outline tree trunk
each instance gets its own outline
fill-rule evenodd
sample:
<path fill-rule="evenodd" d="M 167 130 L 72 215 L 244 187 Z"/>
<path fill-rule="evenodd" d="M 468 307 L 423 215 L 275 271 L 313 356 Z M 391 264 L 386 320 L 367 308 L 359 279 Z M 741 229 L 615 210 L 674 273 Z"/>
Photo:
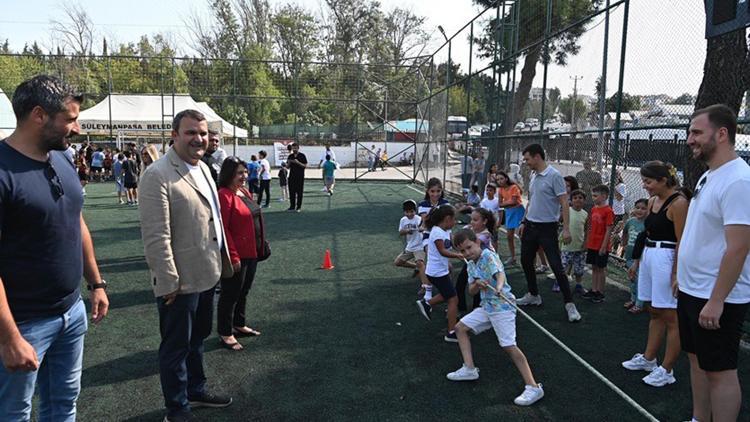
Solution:
<path fill-rule="evenodd" d="M 512 107 L 507 107 L 503 119 L 503 129 L 500 135 L 509 135 L 513 133 L 515 124 L 521 117 L 530 93 L 536 73 L 536 66 L 539 60 L 542 49 L 540 44 L 529 51 L 524 60 L 524 65 L 521 71 L 521 77 L 518 87 L 514 94 Z M 486 162 L 487 169 L 492 164 L 497 163 L 502 170 L 507 167 L 504 162 L 506 146 L 510 144 L 509 139 L 504 138 L 490 142 L 489 149 L 489 156 Z"/>
<path fill-rule="evenodd" d="M 696 110 L 715 104 L 725 104 L 738 113 L 744 93 L 747 89 L 747 58 L 748 49 L 744 29 L 712 38 L 707 40 L 707 51 L 704 66 L 704 76 L 698 94 L 695 105 Z M 685 186 L 693 189 L 701 175 L 706 171 L 705 163 L 694 160 L 689 153 L 685 168 Z"/>

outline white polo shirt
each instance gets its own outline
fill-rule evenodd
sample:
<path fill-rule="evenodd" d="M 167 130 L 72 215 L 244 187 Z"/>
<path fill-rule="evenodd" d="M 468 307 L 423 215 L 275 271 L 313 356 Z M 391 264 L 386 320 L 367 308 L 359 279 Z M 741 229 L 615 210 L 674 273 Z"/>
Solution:
<path fill-rule="evenodd" d="M 710 170 L 703 175 L 696 186 L 696 194 L 690 203 L 687 219 L 679 249 L 678 262 L 678 277 L 679 290 L 689 295 L 703 299 L 709 299 L 717 280 L 721 261 L 726 250 L 725 225 L 750 225 L 750 208 L 744 201 L 750 198 L 750 166 L 739 157 L 714 170 Z M 735 286 L 726 299 L 725 303 L 742 304 L 750 302 L 750 261 L 745 257 L 744 266 Z"/>

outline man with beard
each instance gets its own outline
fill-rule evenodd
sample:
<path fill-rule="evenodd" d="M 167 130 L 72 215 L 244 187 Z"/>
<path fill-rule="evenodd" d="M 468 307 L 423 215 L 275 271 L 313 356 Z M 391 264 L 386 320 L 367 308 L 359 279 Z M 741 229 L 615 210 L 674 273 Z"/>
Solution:
<path fill-rule="evenodd" d="M 295 212 L 300 212 L 301 210 L 304 187 L 305 170 L 307 166 L 308 162 L 305 154 L 299 152 L 299 145 L 296 143 L 292 143 L 292 153 L 288 156 L 287 163 L 290 170 L 288 179 L 290 200 L 290 208 L 286 211 Z"/>
<path fill-rule="evenodd" d="M 18 125 L 12 135 L 0 143 L 0 361 L 0 420 L 30 421 L 35 384 L 39 386 L 39 420 L 75 421 L 77 397 L 80 391 L 84 337 L 87 330 L 86 310 L 81 298 L 81 279 L 85 275 L 90 293 L 93 323 L 98 323 L 106 316 L 109 304 L 105 290 L 106 284 L 99 274 L 91 236 L 82 215 L 83 197 L 75 169 L 63 152 L 68 148 L 68 139 L 79 132 L 78 115 L 83 98 L 62 81 L 51 76 L 37 76 L 20 84 L 15 91 L 12 102 Z"/>
<path fill-rule="evenodd" d="M 224 149 L 219 146 L 220 144 L 221 138 L 218 132 L 213 130 L 209 130 L 208 146 L 204 155 L 201 160 L 208 165 L 212 177 L 215 182 L 218 182 L 218 178 L 223 162 L 226 158 L 227 154 Z"/>
<path fill-rule="evenodd" d="M 750 251 L 750 208 L 742 201 L 750 196 L 750 166 L 735 153 L 736 114 L 726 105 L 714 105 L 695 112 L 692 116 L 687 143 L 695 159 L 705 162 L 709 169 L 698 181 L 688 213 L 678 253 L 677 279 L 679 291 L 677 307 L 681 344 L 690 361 L 694 421 L 737 421 L 742 398 L 737 372 L 738 354 L 742 325 L 750 303 L 750 262 L 747 258 Z"/>
<path fill-rule="evenodd" d="M 161 339 L 159 350 L 159 364 L 162 389 L 168 414 L 165 421 L 183 421 L 192 420 L 191 408 L 202 406 L 216 408 L 230 406 L 232 398 L 211 394 L 206 388 L 206 377 L 203 366 L 204 340 L 211 333 L 214 290 L 221 277 L 230 278 L 233 273 L 220 213 L 218 195 L 207 165 L 201 161 L 208 146 L 208 128 L 205 116 L 197 110 L 183 110 L 174 117 L 172 128 L 173 147 L 163 157 L 147 167 L 142 176 L 140 187 L 140 222 L 146 260 L 151 273 L 150 280 L 156 299 L 159 316 Z"/>

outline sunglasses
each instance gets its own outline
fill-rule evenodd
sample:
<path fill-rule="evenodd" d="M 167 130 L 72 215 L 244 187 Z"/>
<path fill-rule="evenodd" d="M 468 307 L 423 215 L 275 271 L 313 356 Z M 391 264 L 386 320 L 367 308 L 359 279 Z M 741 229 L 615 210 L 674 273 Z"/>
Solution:
<path fill-rule="evenodd" d="M 693 195 L 693 198 L 697 198 L 697 197 L 706 183 L 707 181 L 707 176 L 703 176 L 699 181 L 696 189 Z"/>
<path fill-rule="evenodd" d="M 60 179 L 54 167 L 49 160 L 45 169 L 45 175 L 49 182 L 52 193 L 56 200 L 63 196 L 64 192 L 62 184 Z"/>

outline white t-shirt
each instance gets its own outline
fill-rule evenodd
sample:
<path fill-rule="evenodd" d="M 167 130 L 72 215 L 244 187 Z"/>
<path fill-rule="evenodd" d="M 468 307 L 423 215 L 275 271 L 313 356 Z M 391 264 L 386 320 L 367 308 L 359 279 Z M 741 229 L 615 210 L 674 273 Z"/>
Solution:
<path fill-rule="evenodd" d="M 270 164 L 268 160 L 264 158 L 259 161 L 260 166 L 263 170 L 261 177 L 262 180 L 271 180 L 271 168 Z"/>
<path fill-rule="evenodd" d="M 401 218 L 399 226 L 399 231 L 406 230 L 411 230 L 411 233 L 406 235 L 406 242 L 405 251 L 412 252 L 423 250 L 422 241 L 422 235 L 419 229 L 421 223 L 421 219 L 417 214 L 414 217 L 410 219 L 405 216 Z"/>
<path fill-rule="evenodd" d="M 440 254 L 435 243 L 436 240 L 443 240 L 444 246 L 446 248 L 451 248 L 450 233 L 435 225 L 431 230 L 428 242 L 428 255 L 425 273 L 429 276 L 434 277 L 441 277 L 449 274 L 449 260 Z"/>
<path fill-rule="evenodd" d="M 326 155 L 330 155 L 331 161 L 336 161 L 336 157 L 334 152 L 331 148 L 331 150 L 324 150 L 324 151 L 321 156 L 320 161 L 321 162 L 325 162 L 326 160 Z"/>
<path fill-rule="evenodd" d="M 750 209 L 744 201 L 750 197 L 750 167 L 740 157 L 714 170 L 710 170 L 703 175 L 696 186 L 696 194 L 690 203 L 687 219 L 679 249 L 678 262 L 678 282 L 680 291 L 698 298 L 709 299 L 717 279 L 721 260 L 726 250 L 725 225 L 750 225 Z M 742 304 L 750 302 L 750 261 L 746 258 L 739 279 L 725 301 L 734 304 Z"/>
<path fill-rule="evenodd" d="M 613 203 L 612 208 L 615 215 L 625 215 L 625 202 L 627 194 L 627 187 L 623 182 L 615 186 L 615 191 L 622 196 L 622 200 L 617 200 L 616 195 L 615 197 L 613 193 Z"/>
<path fill-rule="evenodd" d="M 224 245 L 224 238 L 222 228 L 221 216 L 219 210 L 218 197 L 211 188 L 208 180 L 199 165 L 195 166 L 185 163 L 193 179 L 196 183 L 198 188 L 205 198 L 209 199 L 212 211 L 214 228 L 217 235 L 218 242 L 220 250 Z"/>
<path fill-rule="evenodd" d="M 499 198 L 497 194 L 492 200 L 486 197 L 480 202 L 479 206 L 488 210 L 491 211 L 496 218 L 500 210 L 499 203 Z"/>

